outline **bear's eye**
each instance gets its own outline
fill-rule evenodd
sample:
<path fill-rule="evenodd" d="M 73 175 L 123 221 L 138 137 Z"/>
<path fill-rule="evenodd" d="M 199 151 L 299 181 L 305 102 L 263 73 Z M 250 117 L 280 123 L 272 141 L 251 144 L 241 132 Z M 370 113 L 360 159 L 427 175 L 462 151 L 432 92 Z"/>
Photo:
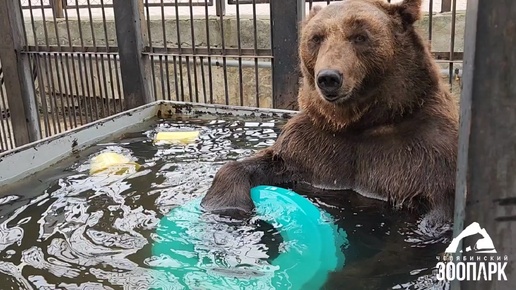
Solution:
<path fill-rule="evenodd" d="M 353 42 L 358 44 L 361 43 L 365 42 L 367 40 L 367 36 L 363 34 L 360 34 L 356 35 L 352 38 Z"/>
<path fill-rule="evenodd" d="M 316 35 L 311 38 L 311 42 L 315 44 L 321 44 L 319 43 L 323 42 L 324 38 L 322 35 Z"/>

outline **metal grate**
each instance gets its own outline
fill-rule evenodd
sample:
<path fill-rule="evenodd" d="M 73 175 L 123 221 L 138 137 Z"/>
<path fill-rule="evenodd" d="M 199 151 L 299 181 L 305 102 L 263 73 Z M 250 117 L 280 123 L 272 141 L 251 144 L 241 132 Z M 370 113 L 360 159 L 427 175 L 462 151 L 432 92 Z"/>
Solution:
<path fill-rule="evenodd" d="M 11 117 L 7 97 L 5 90 L 2 65 L 0 61 L 0 153 L 14 148 L 15 147 L 13 135 L 13 131 Z"/>
<path fill-rule="evenodd" d="M 29 4 L 29 9 L 25 13 L 26 18 L 30 18 L 30 26 L 25 27 L 27 45 L 23 53 L 30 55 L 30 62 L 35 74 L 35 93 L 42 136 L 47 137 L 108 116 L 123 110 L 122 86 L 115 39 L 113 33 L 109 33 L 108 28 L 109 22 L 105 12 L 113 9 L 106 6 L 106 1 L 100 0 L 96 1 L 102 9 L 94 14 L 91 8 L 84 12 L 80 10 L 80 3 L 94 1 L 67 1 L 75 6 L 75 10 L 65 9 L 63 17 L 65 21 L 58 22 L 52 10 L 42 8 L 45 2 L 32 0 Z M 30 5 L 38 1 L 40 8 L 35 8 Z"/>
<path fill-rule="evenodd" d="M 21 39 L 14 37 L 22 49 L 12 48 L 26 63 L 21 65 L 29 69 L 33 93 L 27 93 L 28 102 L 34 102 L 36 107 L 34 119 L 37 125 L 31 125 L 33 138 L 47 137 L 105 117 L 141 103 L 138 99 L 153 100 L 171 100 L 271 108 L 291 105 L 297 93 L 297 23 L 314 4 L 324 6 L 334 1 L 322 0 L 191 0 L 125 0 L 121 3 L 110 0 L 17 0 L 19 4 L 0 4 L 4 7 L 16 7 L 18 14 L 23 15 Z M 460 92 L 462 52 L 462 32 L 464 28 L 464 14 L 457 11 L 465 8 L 465 0 L 423 0 L 426 17 L 417 25 L 431 44 L 432 51 L 455 93 Z M 21 131 L 27 124 L 18 124 L 32 116 L 19 116 L 30 112 L 13 112 L 16 106 L 12 106 L 8 114 L 15 114 L 16 118 L 7 118 L 15 132 Z M 126 19 L 133 17 L 127 7 L 141 4 L 141 27 Z M 2 111 L 6 111 L 8 97 L 3 97 Z M 304 14 L 298 15 L 302 10 L 294 7 L 305 4 Z M 17 64 L 11 60 L 17 54 L 9 54 L 10 66 Z M 124 26 L 128 33 L 117 33 Z M 3 148 L 8 148 L 3 138 Z M 290 100 L 282 100 L 286 95 Z M 4 87 L 2 94 L 7 95 Z"/>
<path fill-rule="evenodd" d="M 113 7 L 113 0 L 21 0 L 21 4 L 24 9 L 30 8 L 51 8 L 55 6 L 61 9 L 86 8 L 92 8 Z M 213 5 L 213 0 L 163 0 L 165 1 L 157 0 L 151 0 L 146 4 L 152 7 L 167 6 L 204 6 L 206 2 L 209 6 Z M 56 2 L 61 1 L 61 4 Z"/>
<path fill-rule="evenodd" d="M 200 8 L 191 7 L 182 11 L 177 7 L 172 11 L 164 7 L 159 12 L 153 14 L 150 7 L 146 6 L 145 14 L 147 23 L 148 45 L 144 52 L 151 58 L 152 85 L 153 95 L 158 99 L 264 107 L 272 107 L 271 86 L 260 85 L 271 82 L 270 62 L 272 55 L 270 44 L 260 40 L 270 35 L 270 19 L 260 19 L 255 6 L 247 10 L 245 14 L 241 13 L 241 6 L 236 6 L 234 14 L 216 16 L 217 12 L 207 6 Z M 151 32 L 151 27 L 161 27 L 159 33 Z M 221 0 L 216 0 L 216 4 L 221 7 Z M 242 31 L 247 31 L 244 39 Z"/>

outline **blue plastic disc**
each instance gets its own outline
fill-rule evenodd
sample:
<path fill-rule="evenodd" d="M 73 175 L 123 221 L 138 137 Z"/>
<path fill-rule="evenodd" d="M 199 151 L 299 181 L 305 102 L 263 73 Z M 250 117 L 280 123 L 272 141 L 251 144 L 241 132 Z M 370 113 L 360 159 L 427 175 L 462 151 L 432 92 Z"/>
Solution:
<path fill-rule="evenodd" d="M 190 289 L 287 289 L 291 290 L 306 289 L 319 289 L 325 282 L 330 271 L 336 270 L 344 265 L 345 259 L 341 247 L 346 247 L 348 243 L 345 231 L 336 229 L 331 216 L 300 195 L 292 191 L 272 186 L 259 186 L 251 189 L 251 197 L 257 208 L 252 220 L 268 222 L 282 238 L 277 255 L 271 260 L 267 254 L 267 247 L 262 240 L 265 233 L 256 230 L 252 222 L 248 225 L 234 224 L 222 221 L 215 215 L 201 212 L 200 197 L 175 208 L 161 220 L 156 232 L 152 251 L 154 259 L 151 265 L 156 269 L 166 273 L 168 282 L 155 281 L 151 288 Z"/>

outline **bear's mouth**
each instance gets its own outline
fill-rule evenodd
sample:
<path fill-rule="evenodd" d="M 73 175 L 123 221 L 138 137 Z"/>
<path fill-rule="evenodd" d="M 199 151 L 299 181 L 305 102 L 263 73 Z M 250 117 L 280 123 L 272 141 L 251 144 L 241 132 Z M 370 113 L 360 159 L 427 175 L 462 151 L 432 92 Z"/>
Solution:
<path fill-rule="evenodd" d="M 324 99 L 329 102 L 335 102 L 339 99 L 339 95 L 329 94 L 322 94 Z"/>
<path fill-rule="evenodd" d="M 323 94 L 325 93 L 321 94 L 325 101 L 332 103 L 341 103 L 350 99 L 352 94 L 351 93 L 343 94 Z"/>

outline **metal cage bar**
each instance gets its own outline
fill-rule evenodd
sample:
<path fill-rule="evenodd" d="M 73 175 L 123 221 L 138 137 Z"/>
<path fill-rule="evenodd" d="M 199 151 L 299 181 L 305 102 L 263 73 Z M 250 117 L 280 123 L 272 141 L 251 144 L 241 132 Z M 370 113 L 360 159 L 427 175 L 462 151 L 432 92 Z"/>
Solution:
<path fill-rule="evenodd" d="M 136 25 L 127 25 L 127 18 L 115 17 L 121 13 L 115 11 L 112 0 L 18 0 L 25 19 L 22 36 L 23 45 L 19 50 L 20 55 L 29 59 L 30 64 L 23 65 L 33 76 L 33 89 L 38 122 L 43 136 L 50 136 L 119 112 L 138 103 L 131 104 L 130 95 L 152 100 L 170 100 L 264 107 L 293 107 L 297 93 L 297 45 L 298 23 L 313 5 L 329 5 L 333 0 L 304 0 L 287 2 L 278 0 L 137 0 L 143 11 Z M 438 1 L 424 0 L 426 14 L 419 26 L 426 35 L 443 73 L 456 93 L 460 91 L 462 54 L 461 32 L 463 28 L 461 6 L 450 0 Z M 437 13 L 449 2 L 451 11 L 436 18 Z M 144 85 L 149 86 L 140 93 L 129 93 Z M 122 27 L 131 28 L 129 34 Z M 11 120 L 14 112 L 10 109 Z M 131 38 L 140 44 L 132 43 Z M 125 13 L 132 19 L 136 17 Z"/>
<path fill-rule="evenodd" d="M 506 264 L 504 272 L 507 280 L 502 279 L 500 275 L 488 280 L 480 279 L 476 281 L 470 280 L 456 281 L 452 289 L 484 290 L 495 289 L 514 289 L 516 248 L 513 243 L 516 238 L 516 194 L 514 186 L 516 182 L 516 153 L 515 149 L 516 139 L 514 128 L 516 124 L 516 86 L 514 80 L 516 76 L 516 55 L 513 48 L 516 44 L 516 1 L 494 0 L 488 1 L 468 0 L 465 40 L 465 59 L 464 88 L 461 100 L 461 125 L 459 139 L 459 149 L 454 231 L 454 236 L 459 235 L 465 227 L 476 221 L 490 235 L 497 254 L 471 254 L 480 256 L 484 262 L 491 258 Z M 465 255 L 469 245 L 459 245 Z M 509 258 L 497 260 L 497 256 Z"/>

